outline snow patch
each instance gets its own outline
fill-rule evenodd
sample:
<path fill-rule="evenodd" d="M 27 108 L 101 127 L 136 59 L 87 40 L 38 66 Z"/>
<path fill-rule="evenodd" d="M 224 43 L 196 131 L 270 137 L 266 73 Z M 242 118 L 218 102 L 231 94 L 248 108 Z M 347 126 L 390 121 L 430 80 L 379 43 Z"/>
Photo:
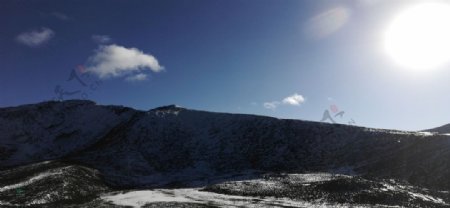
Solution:
<path fill-rule="evenodd" d="M 264 198 L 227 195 L 201 191 L 197 189 L 157 189 L 149 191 L 132 191 L 125 193 L 118 193 L 102 196 L 101 199 L 117 205 L 134 207 L 139 208 L 148 203 L 161 202 L 172 202 L 193 203 L 206 204 L 221 207 L 272 207 L 283 206 L 306 207 L 346 207 L 349 205 L 340 205 L 334 204 L 332 205 L 319 202 L 315 204 L 304 201 L 295 201 L 285 198 L 278 198 L 268 197 Z"/>
<path fill-rule="evenodd" d="M 62 174 L 62 171 L 59 171 L 55 172 L 45 172 L 38 175 L 32 177 L 27 180 L 16 184 L 5 186 L 1 188 L 0 187 L 0 192 L 25 186 L 33 183 L 44 178 L 56 175 Z"/>

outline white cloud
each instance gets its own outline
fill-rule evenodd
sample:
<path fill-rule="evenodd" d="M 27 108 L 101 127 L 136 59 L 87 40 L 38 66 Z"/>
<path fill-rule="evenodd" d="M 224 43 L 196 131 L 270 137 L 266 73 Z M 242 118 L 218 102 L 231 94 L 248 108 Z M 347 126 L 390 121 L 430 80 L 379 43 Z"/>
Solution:
<path fill-rule="evenodd" d="M 305 102 L 305 100 L 303 96 L 296 93 L 288 97 L 284 98 L 282 102 L 285 104 L 292 105 L 297 105 L 297 106 L 304 102 Z"/>
<path fill-rule="evenodd" d="M 273 110 L 280 106 L 282 104 L 287 105 L 291 105 L 298 106 L 306 101 L 304 97 L 301 95 L 296 93 L 292 95 L 285 98 L 281 101 L 264 102 L 263 104 L 264 108 L 270 109 Z"/>
<path fill-rule="evenodd" d="M 306 25 L 305 29 L 308 36 L 319 39 L 324 38 L 336 32 L 340 29 L 347 23 L 350 18 L 350 14 L 351 14 L 350 10 L 346 7 L 341 6 L 322 12 L 311 18 L 309 20 Z"/>
<path fill-rule="evenodd" d="M 265 108 L 273 110 L 277 108 L 280 103 L 281 102 L 275 101 L 271 102 L 267 102 L 263 103 L 263 105 Z"/>
<path fill-rule="evenodd" d="M 153 56 L 145 53 L 136 48 L 127 48 L 118 45 L 112 44 L 113 45 L 100 46 L 95 52 L 95 54 L 90 57 L 88 61 L 89 63 L 86 71 L 90 72 L 95 74 L 101 78 L 120 77 L 127 77 L 132 76 L 136 74 L 142 74 L 146 70 L 150 70 L 154 72 L 161 72 L 164 68 L 159 63 L 157 59 Z M 138 76 L 142 79 L 143 77 L 142 75 Z"/>
<path fill-rule="evenodd" d="M 31 47 L 36 47 L 45 43 L 49 41 L 55 34 L 51 29 L 43 27 L 39 30 L 34 30 L 29 32 L 25 32 L 20 34 L 15 38 L 18 42 Z"/>
<path fill-rule="evenodd" d="M 148 76 L 147 74 L 140 73 L 135 75 L 129 76 L 126 78 L 126 81 L 132 81 L 130 82 L 137 81 L 142 81 L 147 80 Z"/>
<path fill-rule="evenodd" d="M 109 36 L 105 35 L 92 35 L 92 37 L 91 37 L 94 42 L 102 44 L 110 42 L 112 40 Z"/>

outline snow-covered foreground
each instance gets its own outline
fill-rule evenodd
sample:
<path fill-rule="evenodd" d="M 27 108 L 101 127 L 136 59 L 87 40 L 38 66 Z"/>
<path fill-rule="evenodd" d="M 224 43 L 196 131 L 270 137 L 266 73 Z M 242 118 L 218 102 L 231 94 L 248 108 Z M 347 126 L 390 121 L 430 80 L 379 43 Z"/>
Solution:
<path fill-rule="evenodd" d="M 448 192 L 435 192 L 406 184 L 401 184 L 395 180 L 367 179 L 354 175 L 333 174 L 324 172 L 292 174 L 274 173 L 247 176 L 243 175 L 231 177 L 227 180 L 223 178 L 203 187 L 170 189 L 166 188 L 143 190 L 128 190 L 114 191 L 105 186 L 92 170 L 81 166 L 69 165 L 62 163 L 43 163 L 39 165 L 34 165 L 11 170 L 0 173 L 0 207 L 61 207 L 60 204 L 77 205 L 74 207 L 112 207 L 113 203 L 119 207 L 180 207 L 204 208 L 210 207 L 368 207 L 449 207 Z M 10 180 L 15 183 L 5 183 Z"/>
<path fill-rule="evenodd" d="M 414 187 L 403 186 L 395 183 L 394 181 L 385 181 L 375 182 L 356 177 L 338 174 L 320 173 L 312 173 L 308 174 L 268 175 L 263 178 L 257 179 L 238 181 L 231 181 L 213 185 L 205 188 L 161 189 L 120 192 L 113 192 L 102 195 L 100 199 L 117 205 L 137 207 L 160 203 L 192 204 L 205 205 L 217 207 L 346 207 L 350 206 L 355 207 L 388 207 L 429 205 L 446 207 L 448 204 L 443 199 L 426 194 L 426 192 L 421 193 L 414 191 Z M 399 198 L 410 198 L 396 203 L 387 203 L 383 200 L 389 200 L 390 194 L 393 201 Z M 347 195 L 348 199 L 344 200 L 340 199 L 342 194 Z M 331 189 L 327 189 L 327 184 L 332 184 Z M 365 201 L 356 201 L 365 197 Z M 407 200 L 413 203 L 407 205 Z M 363 192 L 369 194 L 364 197 Z M 376 202 L 369 200 L 374 198 Z"/>
<path fill-rule="evenodd" d="M 200 190 L 203 188 L 185 188 L 183 189 L 165 189 L 145 190 L 108 194 L 101 197 L 103 200 L 111 202 L 117 205 L 140 207 L 146 204 L 152 203 L 163 202 L 192 203 L 212 205 L 222 207 L 263 207 L 286 206 L 292 206 L 301 207 L 312 206 L 313 204 L 303 201 L 293 201 L 289 199 L 278 199 L 271 197 L 267 197 L 263 198 L 259 197 L 254 197 L 230 195 L 219 194 Z M 305 174 L 304 179 L 308 179 L 312 181 L 321 180 L 326 180 L 329 178 L 320 176 L 318 177 L 314 174 Z M 246 180 L 255 183 L 259 183 L 265 186 L 271 185 L 270 182 L 258 179 L 253 180 Z"/>
<path fill-rule="evenodd" d="M 334 205 L 318 202 L 313 204 L 305 201 L 295 201 L 284 198 L 282 199 L 270 197 L 260 198 L 262 197 L 251 197 L 227 195 L 201 191 L 196 188 L 192 188 L 188 189 L 162 189 L 138 191 L 132 191 L 124 193 L 118 193 L 105 195 L 101 197 L 103 200 L 111 202 L 117 205 L 137 207 L 138 208 L 144 205 L 159 202 L 168 202 L 191 203 L 205 204 L 220 207 L 283 207 L 287 206 L 302 207 L 348 207 L 343 205 Z"/>
<path fill-rule="evenodd" d="M 147 204 L 164 202 L 171 203 L 190 203 L 207 205 L 211 205 L 215 207 L 348 207 L 348 204 L 331 204 L 323 200 L 316 200 L 313 202 L 309 202 L 301 200 L 295 200 L 287 198 L 263 197 L 258 197 L 220 194 L 206 191 L 201 188 L 185 188 L 183 189 L 162 189 L 146 190 L 123 192 L 115 192 L 106 194 L 100 197 L 104 200 L 117 205 L 137 207 L 138 208 Z M 289 176 L 296 180 L 306 184 L 313 182 L 326 181 L 333 180 L 334 175 L 325 173 L 317 173 L 313 174 L 290 174 Z M 254 179 L 252 180 L 236 181 L 237 183 L 258 184 L 257 186 L 274 189 L 281 188 L 279 182 L 262 179 Z M 342 175 L 341 177 L 351 177 Z M 226 183 L 222 185 L 227 186 Z M 354 207 L 359 207 L 357 206 L 351 205 Z"/>

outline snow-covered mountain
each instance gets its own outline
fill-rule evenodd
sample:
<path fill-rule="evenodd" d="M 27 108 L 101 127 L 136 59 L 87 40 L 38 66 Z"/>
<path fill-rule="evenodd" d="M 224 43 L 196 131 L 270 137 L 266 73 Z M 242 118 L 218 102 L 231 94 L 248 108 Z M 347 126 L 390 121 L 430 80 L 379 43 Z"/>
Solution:
<path fill-rule="evenodd" d="M 181 187 L 185 188 L 202 187 L 209 184 L 232 180 L 236 176 L 244 173 L 255 179 L 268 172 L 289 173 L 327 172 L 333 174 L 342 174 L 378 180 L 394 180 L 433 190 L 450 190 L 450 135 L 375 129 L 352 126 L 239 114 L 217 113 L 186 109 L 175 105 L 156 108 L 148 111 L 142 111 L 120 106 L 102 106 L 90 101 L 73 100 L 61 102 L 48 102 L 0 109 L 0 169 L 8 170 L 21 165 L 29 165 L 50 160 L 98 171 L 105 186 L 117 188 L 166 188 Z M 5 178 L 0 178 L 0 183 L 11 186 Z M 96 189 L 107 189 L 102 186 Z"/>

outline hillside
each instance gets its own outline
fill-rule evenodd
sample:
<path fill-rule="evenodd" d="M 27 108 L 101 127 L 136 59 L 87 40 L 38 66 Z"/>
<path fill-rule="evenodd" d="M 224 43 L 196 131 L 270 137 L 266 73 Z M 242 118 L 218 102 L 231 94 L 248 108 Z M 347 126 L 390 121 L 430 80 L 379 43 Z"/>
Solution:
<path fill-rule="evenodd" d="M 439 193 L 450 190 L 450 136 L 444 135 L 376 129 L 336 124 L 330 124 L 298 120 L 281 119 L 252 115 L 217 113 L 186 109 L 178 106 L 167 106 L 145 111 L 140 111 L 120 106 L 102 106 L 90 101 L 73 100 L 61 102 L 48 102 L 0 109 L 0 167 L 4 172 L 20 166 L 24 167 L 44 161 L 54 161 L 73 167 L 97 171 L 102 184 L 98 189 L 104 191 L 111 189 L 200 188 L 229 181 L 260 179 L 269 173 L 298 174 L 315 173 L 320 172 L 361 178 L 355 181 L 372 184 L 371 186 L 377 187 L 389 180 L 435 191 L 433 196 L 446 201 Z M 11 185 L 15 182 L 2 177 L 0 183 Z M 0 201 L 10 201 L 4 194 L 0 188 Z M 219 186 L 207 189 L 223 192 L 223 188 Z M 369 203 L 356 200 L 342 203 Z M 307 200 L 307 198 L 295 197 L 293 199 Z M 229 194 L 236 193 L 230 189 Z"/>
<path fill-rule="evenodd" d="M 450 124 L 448 124 L 438 127 L 426 130 L 424 131 L 430 132 L 434 132 L 442 134 L 450 134 Z"/>

